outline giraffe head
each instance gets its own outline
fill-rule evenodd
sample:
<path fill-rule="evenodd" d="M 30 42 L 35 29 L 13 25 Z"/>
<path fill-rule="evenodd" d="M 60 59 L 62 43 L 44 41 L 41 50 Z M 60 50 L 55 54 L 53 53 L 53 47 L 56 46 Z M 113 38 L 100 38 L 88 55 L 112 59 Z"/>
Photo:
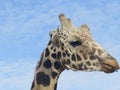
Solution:
<path fill-rule="evenodd" d="M 114 58 L 98 44 L 92 37 L 88 26 L 86 25 L 82 25 L 81 27 L 77 28 L 72 24 L 71 20 L 66 18 L 64 14 L 61 14 L 59 17 L 61 24 L 61 26 L 56 29 L 58 30 L 52 31 L 50 33 L 51 39 L 51 43 L 52 43 L 54 47 L 58 47 L 60 51 L 59 52 L 59 59 L 62 66 L 66 69 L 78 70 L 85 71 L 104 71 L 106 73 L 111 73 L 119 69 L 119 66 L 115 58 Z"/>

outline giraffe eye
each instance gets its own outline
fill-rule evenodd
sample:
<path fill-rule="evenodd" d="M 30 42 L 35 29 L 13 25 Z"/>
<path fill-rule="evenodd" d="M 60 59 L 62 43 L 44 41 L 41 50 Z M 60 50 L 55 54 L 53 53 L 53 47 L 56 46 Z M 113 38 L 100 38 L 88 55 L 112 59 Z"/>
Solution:
<path fill-rule="evenodd" d="M 71 46 L 75 47 L 80 45 L 83 44 L 79 41 L 71 41 L 73 42 L 69 42 Z"/>

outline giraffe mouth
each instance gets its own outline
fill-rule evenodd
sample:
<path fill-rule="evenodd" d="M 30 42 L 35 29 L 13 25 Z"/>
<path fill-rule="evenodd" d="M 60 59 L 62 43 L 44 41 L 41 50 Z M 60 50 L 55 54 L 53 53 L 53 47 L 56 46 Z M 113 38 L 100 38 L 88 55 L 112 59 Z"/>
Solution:
<path fill-rule="evenodd" d="M 106 60 L 101 64 L 102 68 L 102 72 L 103 71 L 106 73 L 112 73 L 116 71 L 120 68 L 116 60 L 112 60 L 108 59 Z"/>

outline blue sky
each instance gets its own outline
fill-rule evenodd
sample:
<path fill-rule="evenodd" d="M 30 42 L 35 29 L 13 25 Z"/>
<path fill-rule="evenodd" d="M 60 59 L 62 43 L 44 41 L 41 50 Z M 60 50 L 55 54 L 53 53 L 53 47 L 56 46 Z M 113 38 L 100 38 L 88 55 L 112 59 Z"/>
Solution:
<path fill-rule="evenodd" d="M 58 18 L 59 13 L 65 13 L 67 17 L 71 18 L 73 22 L 76 26 L 81 26 L 82 24 L 86 24 L 90 27 L 91 31 L 92 34 L 96 41 L 102 46 L 113 56 L 117 59 L 120 64 L 120 11 L 120 0 L 109 0 L 109 2 L 106 0 L 48 0 L 0 0 L 0 90 L 30 90 L 31 83 L 33 78 L 34 70 L 36 64 L 39 59 L 42 52 L 49 40 L 49 32 L 54 29 L 58 26 L 60 25 Z M 59 81 L 58 90 L 120 90 L 120 71 L 116 72 L 112 74 L 107 74 L 100 72 L 89 72 L 91 73 L 82 72 L 64 71 L 60 77 Z"/>

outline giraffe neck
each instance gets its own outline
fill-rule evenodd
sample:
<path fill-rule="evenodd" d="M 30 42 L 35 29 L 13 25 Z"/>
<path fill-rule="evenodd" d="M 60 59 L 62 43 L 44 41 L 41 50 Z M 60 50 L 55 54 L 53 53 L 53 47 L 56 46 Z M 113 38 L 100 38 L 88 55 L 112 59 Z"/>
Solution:
<path fill-rule="evenodd" d="M 47 74 L 46 74 L 42 71 L 41 71 L 37 73 L 35 78 L 37 79 L 33 81 L 32 88 L 31 90 L 56 90 L 57 86 L 57 82 L 58 82 L 59 75 L 58 75 L 55 73 L 54 72 L 52 76 L 51 76 Z"/>
<path fill-rule="evenodd" d="M 56 90 L 57 84 L 57 83 L 59 76 L 64 69 L 63 68 L 61 64 L 59 59 L 60 57 L 60 52 L 56 50 L 54 49 L 56 48 L 53 49 L 51 44 L 49 42 L 48 46 L 44 51 L 41 57 L 41 59 L 38 63 L 37 67 L 36 68 L 35 74 L 33 82 L 31 89 L 32 90 Z"/>

